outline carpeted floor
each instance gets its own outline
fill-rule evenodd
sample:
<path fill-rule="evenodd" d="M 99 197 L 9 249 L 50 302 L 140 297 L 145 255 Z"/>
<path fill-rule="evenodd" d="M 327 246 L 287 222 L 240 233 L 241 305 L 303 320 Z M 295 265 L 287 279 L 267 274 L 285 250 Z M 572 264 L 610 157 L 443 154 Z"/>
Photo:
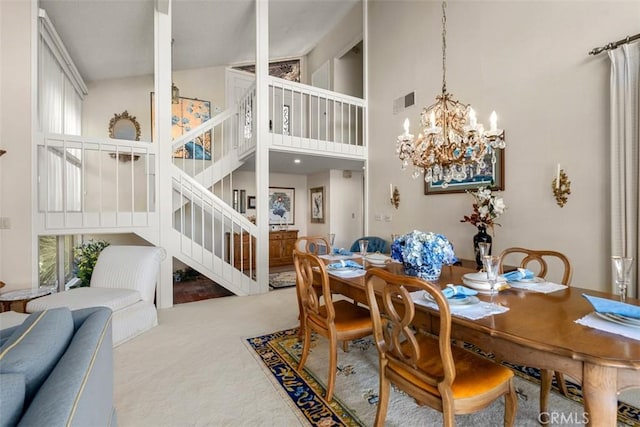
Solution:
<path fill-rule="evenodd" d="M 328 348 L 326 339 L 315 337 L 307 364 L 303 372 L 298 372 L 296 368 L 301 350 L 301 344 L 297 337 L 297 329 L 290 329 L 247 340 L 281 392 L 299 411 L 300 415 L 313 425 L 373 426 L 377 406 L 378 380 L 377 351 L 371 337 L 350 343 L 349 352 L 345 353 L 339 350 L 335 397 L 329 405 L 323 398 L 328 370 Z M 429 408 L 416 405 L 415 400 L 393 387 L 385 426 L 411 426 L 442 425 L 442 417 L 440 413 Z M 510 365 L 516 373 L 516 387 L 519 398 L 519 403 L 516 426 L 538 426 L 539 374 L 537 370 Z M 551 416 L 562 422 L 554 425 L 572 426 L 584 424 L 579 385 L 570 384 L 571 400 L 554 391 L 550 397 L 549 405 Z M 456 416 L 457 426 L 502 425 L 504 410 L 503 400 L 501 399 L 477 414 Z M 619 425 L 640 425 L 640 416 L 637 408 L 621 403 L 619 409 Z"/>

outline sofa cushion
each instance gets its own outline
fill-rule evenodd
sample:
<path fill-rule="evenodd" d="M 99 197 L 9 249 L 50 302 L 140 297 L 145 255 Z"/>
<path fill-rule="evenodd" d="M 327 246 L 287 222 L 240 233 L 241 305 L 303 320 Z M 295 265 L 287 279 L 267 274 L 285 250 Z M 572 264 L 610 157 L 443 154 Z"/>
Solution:
<path fill-rule="evenodd" d="M 12 426 L 16 425 L 22 413 L 25 395 L 25 378 L 23 374 L 0 374 L 0 427 Z"/>
<path fill-rule="evenodd" d="M 27 312 L 33 312 L 43 310 L 55 307 L 67 307 L 73 310 L 91 307 L 103 306 L 115 311 L 131 305 L 141 300 L 140 294 L 137 290 L 113 288 L 103 288 L 83 287 L 73 289 L 63 292 L 53 294 L 43 297 L 34 299 L 27 304 Z"/>
<path fill-rule="evenodd" d="M 74 332 L 74 326 L 71 313 L 68 308 L 58 308 L 31 314 L 23 323 L 17 327 L 11 336 L 0 349 L 0 373 L 10 373 L 23 374 L 25 379 L 25 408 L 29 404 L 37 391 L 53 369 L 70 342 Z"/>

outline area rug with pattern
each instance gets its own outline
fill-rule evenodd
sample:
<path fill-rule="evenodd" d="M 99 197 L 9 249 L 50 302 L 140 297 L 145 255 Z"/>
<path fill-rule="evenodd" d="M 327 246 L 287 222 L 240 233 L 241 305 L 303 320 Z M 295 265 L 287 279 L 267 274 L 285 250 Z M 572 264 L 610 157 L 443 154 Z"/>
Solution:
<path fill-rule="evenodd" d="M 296 411 L 302 420 L 312 425 L 323 426 L 372 426 L 375 419 L 378 397 L 378 353 L 371 337 L 350 342 L 348 352 L 338 349 L 338 363 L 334 399 L 329 403 L 323 398 L 328 372 L 328 340 L 314 334 L 309 357 L 303 370 L 298 372 L 297 367 L 302 348 L 296 328 L 247 339 L 247 344 L 266 371 L 277 389 Z M 421 426 L 442 425 L 442 415 L 431 408 L 417 405 L 411 397 L 392 387 L 385 426 Z M 515 382 L 519 405 L 515 426 L 539 426 L 539 373 L 537 369 L 508 364 L 516 373 Z M 572 426 L 583 425 L 589 418 L 583 411 L 580 386 L 567 380 L 570 398 L 559 393 L 554 379 L 554 388 L 549 400 L 549 414 L 552 425 Z M 504 401 L 500 399 L 487 408 L 475 414 L 456 416 L 456 426 L 476 426 L 503 425 Z M 618 426 L 640 426 L 640 411 L 634 407 L 619 401 L 618 412 Z M 466 348 L 490 358 L 491 356 L 468 344 Z"/>
<path fill-rule="evenodd" d="M 295 271 L 283 271 L 285 272 L 271 273 L 269 275 L 269 284 L 270 288 L 275 289 L 285 288 L 295 286 L 296 282 L 296 275 Z"/>

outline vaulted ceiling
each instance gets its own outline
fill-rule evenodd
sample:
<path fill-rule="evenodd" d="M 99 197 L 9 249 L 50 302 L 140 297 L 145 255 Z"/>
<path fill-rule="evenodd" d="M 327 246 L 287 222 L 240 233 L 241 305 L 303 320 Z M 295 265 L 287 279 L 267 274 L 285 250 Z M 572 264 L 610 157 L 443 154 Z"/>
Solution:
<path fill-rule="evenodd" d="M 90 81 L 153 73 L 154 0 L 40 0 L 40 7 L 46 11 L 66 46 L 84 79 Z M 255 40 L 255 5 L 253 0 L 173 0 L 172 12 L 174 70 L 250 62 L 254 60 Z M 307 54 L 359 0 L 270 0 L 269 5 L 270 30 L 269 34 L 271 58 L 295 57 Z"/>

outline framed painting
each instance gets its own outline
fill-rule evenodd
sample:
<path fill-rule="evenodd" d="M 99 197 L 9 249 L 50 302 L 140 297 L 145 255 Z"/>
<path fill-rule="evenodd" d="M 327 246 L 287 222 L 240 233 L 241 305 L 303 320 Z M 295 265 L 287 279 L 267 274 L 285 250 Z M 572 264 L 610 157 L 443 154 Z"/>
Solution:
<path fill-rule="evenodd" d="M 438 181 L 431 183 L 425 182 L 424 191 L 425 195 L 457 193 L 462 193 L 480 187 L 488 187 L 494 190 L 504 190 L 505 186 L 504 161 L 504 149 L 496 150 L 496 160 L 495 164 L 492 163 L 491 154 L 485 155 L 485 167 L 477 170 L 475 175 L 464 180 L 459 181 L 457 180 L 451 181 L 447 186 L 443 186 L 443 181 Z"/>
<path fill-rule="evenodd" d="M 268 70 L 268 75 L 295 82 L 300 82 L 301 70 L 300 59 L 293 59 L 289 60 L 279 61 L 269 63 Z M 246 72 L 255 73 L 255 64 L 249 64 L 251 65 L 240 66 L 232 67 Z"/>
<path fill-rule="evenodd" d="M 172 139 L 174 140 L 206 121 L 211 117 L 211 105 L 210 101 L 180 97 L 178 104 L 172 104 Z M 186 143 L 184 147 L 175 151 L 173 155 L 176 158 L 184 158 L 202 160 L 211 160 L 211 130 L 201 135 L 197 136 L 194 140 Z M 155 141 L 153 133 L 153 125 L 155 120 L 154 101 L 154 94 L 152 91 L 151 96 L 151 117 L 152 141 Z"/>
<path fill-rule="evenodd" d="M 293 225 L 295 222 L 295 188 L 269 187 L 269 200 L 268 204 L 269 212 L 269 225 Z"/>
<path fill-rule="evenodd" d="M 254 196 L 247 196 L 247 201 L 248 209 L 255 209 L 256 207 L 256 197 Z"/>
<path fill-rule="evenodd" d="M 310 188 L 310 211 L 311 215 L 310 222 L 313 223 L 325 223 L 324 188 L 325 187 L 318 187 L 316 188 Z"/>

